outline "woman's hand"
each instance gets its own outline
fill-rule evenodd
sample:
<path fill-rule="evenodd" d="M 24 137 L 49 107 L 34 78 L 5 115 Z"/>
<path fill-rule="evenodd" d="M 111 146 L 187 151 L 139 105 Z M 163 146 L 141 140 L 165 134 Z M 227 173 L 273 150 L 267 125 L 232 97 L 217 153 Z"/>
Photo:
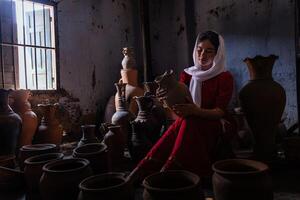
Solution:
<path fill-rule="evenodd" d="M 172 107 L 172 109 L 178 116 L 183 117 L 194 116 L 198 115 L 199 109 L 200 109 L 196 104 L 192 103 L 188 103 L 184 104 L 177 104 Z"/>

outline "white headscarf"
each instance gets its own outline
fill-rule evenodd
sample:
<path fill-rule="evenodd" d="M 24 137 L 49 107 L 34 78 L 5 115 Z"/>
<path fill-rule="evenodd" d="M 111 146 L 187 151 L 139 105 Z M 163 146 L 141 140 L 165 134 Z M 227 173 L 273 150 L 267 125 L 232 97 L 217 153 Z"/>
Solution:
<path fill-rule="evenodd" d="M 225 71 L 226 66 L 225 55 L 225 50 L 223 37 L 219 34 L 219 46 L 217 52 L 217 53 L 214 58 L 212 67 L 210 69 L 206 70 L 201 70 L 201 67 L 198 58 L 198 54 L 197 47 L 199 43 L 199 39 L 200 33 L 197 37 L 193 53 L 194 66 L 184 69 L 184 71 L 188 74 L 192 76 L 190 83 L 189 89 L 191 93 L 194 103 L 201 107 L 201 96 L 202 82 L 214 77 L 221 73 Z"/>

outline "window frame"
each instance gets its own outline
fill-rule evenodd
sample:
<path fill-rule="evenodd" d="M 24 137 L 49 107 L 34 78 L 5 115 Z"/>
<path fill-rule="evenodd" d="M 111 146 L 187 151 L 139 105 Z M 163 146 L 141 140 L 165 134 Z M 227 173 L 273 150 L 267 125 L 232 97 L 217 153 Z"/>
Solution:
<path fill-rule="evenodd" d="M 21 0 L 22 2 L 27 1 L 41 4 L 51 6 L 53 7 L 53 11 L 54 21 L 53 20 L 54 26 L 54 34 L 53 38 L 55 39 L 55 55 L 56 75 L 56 89 L 30 89 L 26 89 L 29 90 L 34 94 L 55 93 L 61 89 L 60 84 L 60 69 L 59 54 L 59 50 L 58 29 L 58 11 L 57 7 L 58 3 L 53 0 Z M 1 73 L 2 78 L 5 77 L 4 70 L 3 52 L 2 49 L 6 42 L 3 42 L 2 37 L 2 32 L 0 32 L 0 56 L 2 56 L 2 58 L 0 64 L 0 70 L 2 70 L 2 75 Z M 21 88 L 16 88 L 17 86 L 16 68 L 20 66 L 13 65 L 14 79 L 14 89 L 17 90 Z M 17 44 L 16 44 L 12 39 L 11 43 L 7 43 L 9 47 L 21 46 L 23 45 Z M 37 45 L 32 45 L 34 49 L 35 48 L 39 48 L 39 46 Z M 3 88 L 3 82 L 0 83 L 0 88 Z M 14 37 L 14 31 L 11 32 L 12 36 L 9 37 Z M 1 28 L 1 24 L 2 22 L 0 20 L 0 31 L 2 31 Z M 13 60 L 15 60 L 15 56 L 13 54 Z"/>

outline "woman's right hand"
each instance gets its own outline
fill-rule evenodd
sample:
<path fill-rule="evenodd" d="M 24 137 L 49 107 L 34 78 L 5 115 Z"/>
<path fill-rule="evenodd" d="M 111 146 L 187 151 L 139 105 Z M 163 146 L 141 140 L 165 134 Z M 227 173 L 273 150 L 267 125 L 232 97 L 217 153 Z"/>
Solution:
<path fill-rule="evenodd" d="M 166 99 L 167 89 L 166 88 L 162 88 L 158 90 L 156 90 L 156 95 L 157 99 L 161 102 Z"/>

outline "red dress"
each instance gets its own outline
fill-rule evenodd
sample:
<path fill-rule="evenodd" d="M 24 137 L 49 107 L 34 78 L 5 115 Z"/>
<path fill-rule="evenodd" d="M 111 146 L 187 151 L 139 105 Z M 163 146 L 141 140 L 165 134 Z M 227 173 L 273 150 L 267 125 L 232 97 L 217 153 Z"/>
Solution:
<path fill-rule="evenodd" d="M 162 170 L 179 169 L 184 169 L 195 173 L 201 176 L 207 176 L 211 174 L 211 165 L 213 161 L 213 153 L 216 146 L 218 137 L 224 132 L 220 120 L 210 120 L 198 117 L 192 116 L 185 118 L 178 118 L 169 128 L 152 148 L 147 155 L 138 165 L 145 173 L 149 173 Z M 215 77 L 205 81 L 202 84 L 202 108 L 211 109 L 218 107 L 225 112 L 225 119 L 228 118 L 227 107 L 231 98 L 233 90 L 233 76 L 228 72 L 223 72 Z M 180 76 L 180 81 L 188 85 L 192 77 L 183 71 Z"/>

